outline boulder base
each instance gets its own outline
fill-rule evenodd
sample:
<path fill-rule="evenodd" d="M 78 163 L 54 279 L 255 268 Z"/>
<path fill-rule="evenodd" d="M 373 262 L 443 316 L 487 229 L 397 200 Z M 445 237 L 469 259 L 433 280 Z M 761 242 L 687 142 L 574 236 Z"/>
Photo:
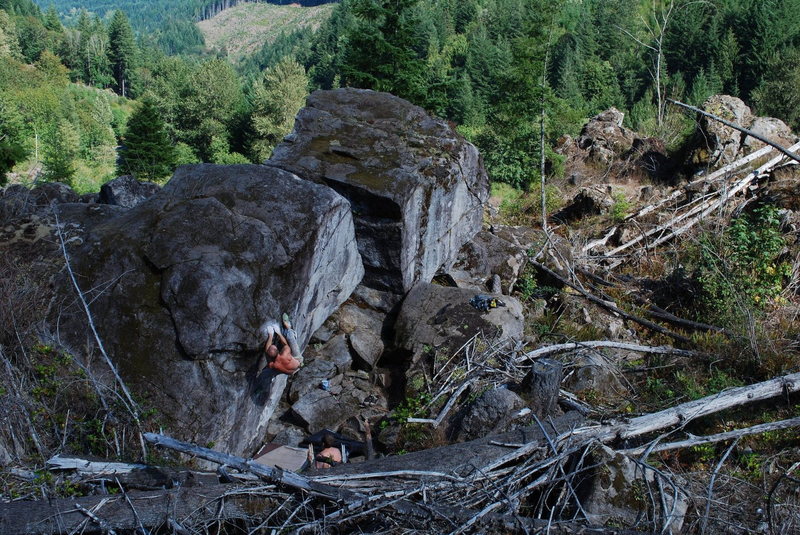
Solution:
<path fill-rule="evenodd" d="M 487 313 L 470 306 L 470 300 L 478 293 L 472 290 L 421 283 L 408 294 L 402 305 L 396 324 L 396 345 L 400 348 L 410 351 L 415 359 L 419 358 L 427 347 L 451 354 L 458 349 L 468 340 L 477 334 L 482 333 L 487 337 L 508 338 L 522 338 L 524 323 L 521 304 L 515 298 L 494 294 L 487 294 L 502 300 L 507 306 L 490 309 Z"/>

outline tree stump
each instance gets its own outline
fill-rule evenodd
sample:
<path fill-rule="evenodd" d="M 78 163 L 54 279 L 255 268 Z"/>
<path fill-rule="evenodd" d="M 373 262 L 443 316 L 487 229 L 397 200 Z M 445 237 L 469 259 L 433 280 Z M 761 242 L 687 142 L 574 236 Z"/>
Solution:
<path fill-rule="evenodd" d="M 552 359 L 537 359 L 531 369 L 522 381 L 522 393 L 531 401 L 531 408 L 538 417 L 542 419 L 552 415 L 555 411 L 557 404 L 563 372 L 563 363 Z"/>

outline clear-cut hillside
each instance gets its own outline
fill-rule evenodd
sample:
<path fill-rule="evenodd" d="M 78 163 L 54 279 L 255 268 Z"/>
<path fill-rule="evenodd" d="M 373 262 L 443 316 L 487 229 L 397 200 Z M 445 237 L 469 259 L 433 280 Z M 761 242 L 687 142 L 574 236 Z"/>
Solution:
<path fill-rule="evenodd" d="M 271 4 L 245 2 L 224 10 L 213 17 L 198 23 L 198 27 L 203 34 L 207 47 L 212 50 L 225 50 L 234 62 L 256 51 L 264 44 L 273 42 L 282 32 L 290 32 L 308 27 L 316 29 L 330 16 L 335 4 L 329 4 L 312 7 L 304 7 L 297 5 L 280 6 Z"/>

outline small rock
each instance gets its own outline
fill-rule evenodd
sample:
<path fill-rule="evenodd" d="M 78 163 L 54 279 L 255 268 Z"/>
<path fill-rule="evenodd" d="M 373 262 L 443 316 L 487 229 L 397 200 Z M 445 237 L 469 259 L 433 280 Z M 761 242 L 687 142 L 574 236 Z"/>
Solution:
<path fill-rule="evenodd" d="M 525 406 L 525 402 L 515 393 L 505 388 L 495 388 L 484 393 L 469 406 L 468 406 L 456 433 L 458 441 L 465 441 L 479 438 L 494 433 L 506 431 L 512 422 L 514 413 Z"/>
<path fill-rule="evenodd" d="M 337 313 L 340 327 L 345 333 L 349 333 L 350 343 L 360 364 L 369 369 L 373 369 L 384 350 L 384 344 L 381 337 L 384 315 L 373 310 L 350 304 L 342 307 Z"/>
<path fill-rule="evenodd" d="M 158 192 L 162 188 L 158 185 L 151 182 L 140 182 L 134 176 L 126 175 L 114 179 L 108 182 L 101 187 L 97 202 L 104 204 L 116 205 L 131 208 L 146 200 Z"/>

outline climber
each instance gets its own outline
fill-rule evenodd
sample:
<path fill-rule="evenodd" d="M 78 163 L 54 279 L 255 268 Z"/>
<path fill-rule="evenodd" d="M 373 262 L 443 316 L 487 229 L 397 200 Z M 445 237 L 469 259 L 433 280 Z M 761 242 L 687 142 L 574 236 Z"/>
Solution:
<path fill-rule="evenodd" d="M 264 347 L 267 358 L 260 357 L 258 373 L 260 374 L 264 367 L 267 366 L 279 372 L 291 375 L 297 371 L 303 363 L 292 355 L 292 349 L 297 347 L 296 338 L 287 314 L 283 314 L 283 325 L 286 330 L 287 336 L 291 338 L 291 342 L 282 334 L 279 326 L 275 323 L 268 324 L 266 327 L 268 337 Z M 277 337 L 282 346 L 280 350 L 273 342 L 273 336 Z"/>
<path fill-rule="evenodd" d="M 340 449 L 335 446 L 335 437 L 330 433 L 326 433 L 322 440 L 324 448 L 320 453 L 313 457 L 314 467 L 318 469 L 325 469 L 330 468 L 338 464 L 342 463 L 342 455 Z M 310 446 L 309 451 L 308 461 L 312 463 L 312 449 Z"/>

